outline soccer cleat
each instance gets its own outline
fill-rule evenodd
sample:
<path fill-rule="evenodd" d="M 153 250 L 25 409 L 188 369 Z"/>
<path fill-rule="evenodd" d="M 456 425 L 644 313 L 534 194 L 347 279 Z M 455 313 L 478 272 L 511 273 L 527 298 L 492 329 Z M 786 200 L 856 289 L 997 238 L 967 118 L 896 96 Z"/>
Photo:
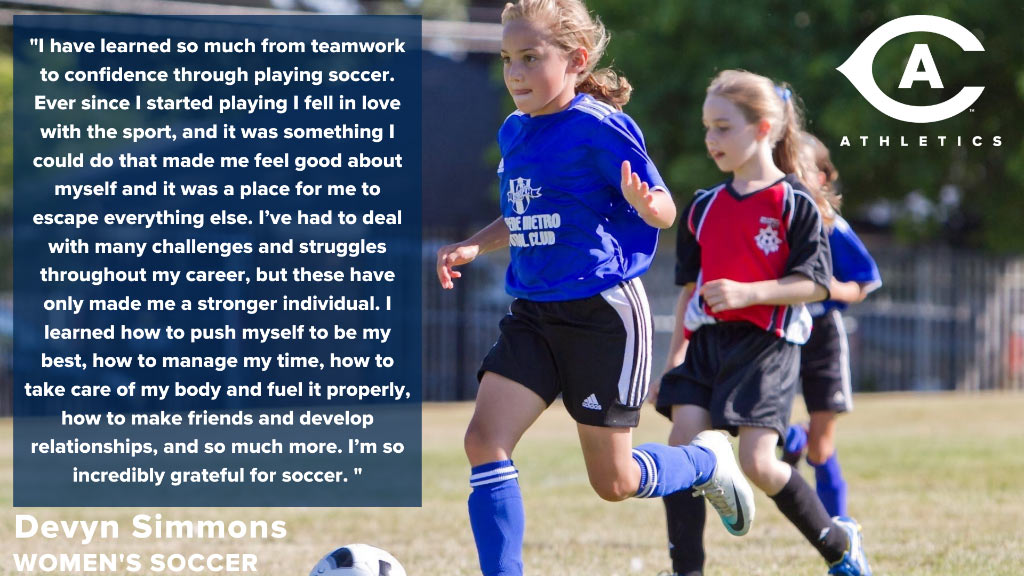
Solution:
<path fill-rule="evenodd" d="M 832 519 L 834 525 L 839 527 L 847 533 L 849 540 L 848 548 L 841 560 L 830 566 L 828 575 L 851 576 L 871 576 L 872 573 L 863 550 L 862 531 L 860 525 L 852 518 L 845 516 L 837 516 Z"/>
<path fill-rule="evenodd" d="M 806 425 L 802 424 L 794 424 L 789 426 L 786 435 L 783 447 L 782 461 L 792 466 L 797 467 L 805 452 L 808 440 L 808 431 Z"/>
<path fill-rule="evenodd" d="M 704 495 L 718 513 L 727 530 L 733 535 L 742 536 L 748 532 L 754 519 L 755 509 L 752 488 L 742 474 L 736 461 L 731 445 L 725 435 L 716 431 L 706 430 L 696 436 L 691 444 L 709 449 L 716 456 L 716 465 L 710 480 L 702 484 L 693 486 L 694 496 Z"/>

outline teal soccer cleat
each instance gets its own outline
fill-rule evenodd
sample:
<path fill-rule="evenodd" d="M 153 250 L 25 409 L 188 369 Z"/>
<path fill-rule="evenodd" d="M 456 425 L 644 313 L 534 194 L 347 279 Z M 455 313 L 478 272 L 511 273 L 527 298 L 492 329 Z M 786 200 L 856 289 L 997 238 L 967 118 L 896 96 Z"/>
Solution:
<path fill-rule="evenodd" d="M 716 431 L 706 430 L 696 436 L 690 445 L 702 446 L 716 455 L 716 467 L 708 483 L 693 486 L 694 496 L 704 495 L 718 513 L 727 530 L 733 535 L 742 536 L 748 532 L 754 519 L 755 508 L 752 488 L 740 470 L 730 443 L 724 434 Z"/>

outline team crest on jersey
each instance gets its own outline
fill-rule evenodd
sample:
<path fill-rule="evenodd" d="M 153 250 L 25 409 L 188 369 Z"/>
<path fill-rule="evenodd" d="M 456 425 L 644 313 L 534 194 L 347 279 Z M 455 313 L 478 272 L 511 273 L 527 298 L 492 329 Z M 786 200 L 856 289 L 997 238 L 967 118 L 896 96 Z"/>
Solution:
<path fill-rule="evenodd" d="M 521 215 L 525 213 L 531 200 L 540 197 L 540 187 L 534 188 L 531 187 L 531 180 L 526 178 L 516 178 L 510 180 L 507 195 L 507 199 L 516 213 Z"/>
<path fill-rule="evenodd" d="M 779 223 L 778 219 L 763 217 L 760 222 L 764 225 L 755 236 L 754 240 L 757 246 L 767 255 L 778 251 L 781 244 L 781 240 L 777 230 Z"/>

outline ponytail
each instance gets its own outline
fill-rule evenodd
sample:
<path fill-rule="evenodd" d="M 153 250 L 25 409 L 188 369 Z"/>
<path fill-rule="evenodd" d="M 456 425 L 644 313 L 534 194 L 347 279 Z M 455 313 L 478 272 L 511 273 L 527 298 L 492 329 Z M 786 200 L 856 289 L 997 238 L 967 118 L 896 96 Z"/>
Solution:
<path fill-rule="evenodd" d="M 802 114 L 799 107 L 795 102 L 792 92 L 786 83 L 776 86 L 776 93 L 782 102 L 783 117 L 780 135 L 773 149 L 773 159 L 777 167 L 788 174 L 794 174 L 801 183 L 808 189 L 818 208 L 826 228 L 830 229 L 834 223 L 838 204 L 834 205 L 818 178 L 818 171 L 814 161 L 814 156 L 806 145 Z"/>
<path fill-rule="evenodd" d="M 801 135 L 805 153 L 811 160 L 815 173 L 810 177 L 816 186 L 814 198 L 827 228 L 831 228 L 841 205 L 842 198 L 838 191 L 837 183 L 839 175 L 831 160 L 829 150 L 816 136 L 804 131 Z"/>
<path fill-rule="evenodd" d="M 610 68 L 602 68 L 589 73 L 576 88 L 577 92 L 589 94 L 596 99 L 604 102 L 620 110 L 627 104 L 630 99 L 633 88 L 626 78 L 616 73 Z"/>

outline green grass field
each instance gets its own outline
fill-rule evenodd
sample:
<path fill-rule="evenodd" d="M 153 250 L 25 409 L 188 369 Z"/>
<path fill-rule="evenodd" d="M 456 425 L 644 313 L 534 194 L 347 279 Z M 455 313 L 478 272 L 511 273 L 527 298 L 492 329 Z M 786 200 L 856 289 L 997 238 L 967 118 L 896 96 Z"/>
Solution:
<path fill-rule="evenodd" d="M 1024 395 L 901 394 L 858 396 L 856 413 L 841 420 L 839 448 L 850 489 L 850 509 L 864 527 L 867 551 L 877 575 L 1021 575 L 1024 565 Z M 0 574 L 15 574 L 12 552 L 245 552 L 258 554 L 260 575 L 305 575 L 318 557 L 338 545 L 362 540 L 395 553 L 412 576 L 452 576 L 477 574 L 475 554 L 465 510 L 468 470 L 460 445 L 472 408 L 471 404 L 437 404 L 424 407 L 424 470 L 422 509 L 11 509 L 11 420 L 0 423 L 0 497 L 8 511 L 0 525 Z M 668 567 L 662 507 L 660 501 L 603 502 L 590 490 L 572 423 L 557 404 L 527 434 L 515 455 L 527 509 L 526 562 L 528 575 L 653 576 Z M 740 539 L 728 535 L 710 509 L 706 540 L 708 551 L 707 575 L 824 575 L 825 564 L 765 496 L 759 494 L 757 519 L 750 534 Z M 131 516 L 142 511 L 170 518 L 287 520 L 288 537 L 274 542 L 235 540 L 220 542 L 166 541 L 156 544 L 129 537 Z M 122 525 L 122 539 L 83 546 L 66 540 L 15 540 L 14 514 L 31 513 L 42 519 L 114 519 Z M 669 424 L 651 410 L 643 416 L 635 441 L 665 440 Z"/>

